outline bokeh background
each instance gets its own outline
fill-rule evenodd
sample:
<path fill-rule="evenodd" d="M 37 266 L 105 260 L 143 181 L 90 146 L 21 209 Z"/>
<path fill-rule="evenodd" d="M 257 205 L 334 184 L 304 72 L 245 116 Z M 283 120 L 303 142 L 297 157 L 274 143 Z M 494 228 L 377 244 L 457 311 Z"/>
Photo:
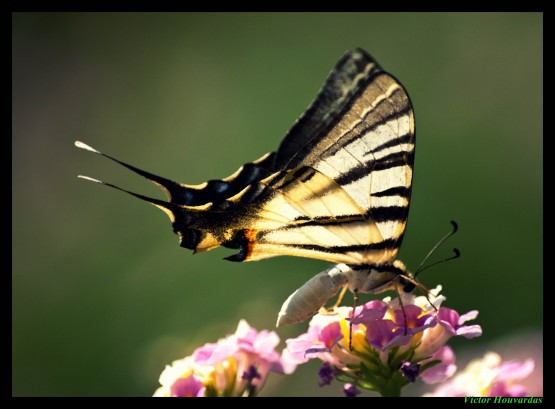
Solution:
<path fill-rule="evenodd" d="M 76 138 L 130 163 L 175 180 L 193 184 L 229 175 L 244 163 L 276 148 L 284 134 L 315 96 L 326 75 L 346 50 L 361 46 L 407 87 L 416 111 L 417 144 L 411 214 L 400 258 L 413 269 L 450 226 L 448 220 L 457 219 L 461 231 L 435 255 L 436 259 L 449 255 L 451 247 L 459 247 L 463 258 L 430 269 L 419 278 L 430 288 L 441 282 L 449 306 L 463 312 L 477 308 L 484 335 L 472 341 L 456 340 L 452 344 L 460 356 L 478 356 L 495 345 L 507 360 L 514 356 L 534 356 L 538 367 L 534 386 L 541 385 L 542 339 L 542 224 L 543 15 L 539 13 L 298 13 L 250 13 L 116 14 L 16 13 L 12 15 L 12 387 L 13 395 L 128 396 L 153 394 L 164 365 L 191 353 L 196 347 L 233 332 L 241 317 L 257 328 L 273 328 L 279 307 L 291 292 L 329 264 L 317 261 L 282 257 L 246 264 L 222 261 L 232 250 L 220 249 L 194 256 L 179 247 L 166 215 L 155 208 L 116 191 L 78 180 L 77 174 L 90 175 L 150 196 L 164 197 L 154 185 L 106 160 L 73 147 Z M 321 389 L 316 385 L 318 362 L 311 362 L 289 377 L 272 375 L 263 395 L 340 395 L 339 385 Z M 302 333 L 307 323 L 277 330 L 282 340 Z"/>

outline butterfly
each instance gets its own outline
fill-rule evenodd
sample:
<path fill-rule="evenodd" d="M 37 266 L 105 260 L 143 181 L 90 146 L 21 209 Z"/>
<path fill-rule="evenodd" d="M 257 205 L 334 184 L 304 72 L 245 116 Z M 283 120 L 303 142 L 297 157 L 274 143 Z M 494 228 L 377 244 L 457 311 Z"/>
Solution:
<path fill-rule="evenodd" d="M 377 293 L 392 289 L 410 291 L 419 285 L 405 266 L 397 257 L 405 232 L 410 203 L 415 147 L 415 128 L 413 108 L 407 92 L 397 79 L 385 71 L 367 52 L 359 48 L 343 55 L 326 79 L 316 98 L 287 133 L 276 150 L 240 167 L 233 175 L 220 180 L 212 180 L 196 185 L 178 183 L 142 170 L 77 141 L 77 147 L 105 156 L 158 185 L 168 195 L 165 201 L 130 192 L 115 185 L 84 176 L 79 177 L 126 192 L 159 208 L 168 215 L 181 246 L 196 253 L 222 246 L 238 251 L 225 259 L 232 261 L 243 262 L 285 255 L 325 260 L 336 264 L 314 276 L 287 299 L 278 315 L 277 326 L 302 322 L 314 314 L 342 289 L 348 288 L 354 293 Z"/>

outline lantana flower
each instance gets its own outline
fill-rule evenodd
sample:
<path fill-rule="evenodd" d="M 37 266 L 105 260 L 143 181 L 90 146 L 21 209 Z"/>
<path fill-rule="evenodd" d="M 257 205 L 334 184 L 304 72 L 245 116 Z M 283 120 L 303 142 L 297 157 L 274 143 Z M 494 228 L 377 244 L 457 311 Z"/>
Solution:
<path fill-rule="evenodd" d="M 297 365 L 284 359 L 275 349 L 279 342 L 279 337 L 275 332 L 264 330 L 259 332 L 250 326 L 245 320 L 241 320 L 235 333 L 219 340 L 217 343 L 209 343 L 195 350 L 191 356 L 173 362 L 171 366 L 167 365 L 160 377 L 160 386 L 153 396 L 163 397 L 242 396 L 255 396 L 263 386 L 270 372 L 291 374 Z"/>
<path fill-rule="evenodd" d="M 453 351 L 444 344 L 453 336 L 463 336 L 469 340 L 482 334 L 480 325 L 465 325 L 466 321 L 476 318 L 479 312 L 475 311 L 462 315 L 451 309 L 440 306 L 446 297 L 439 296 L 441 285 L 430 293 L 433 305 L 424 296 L 416 297 L 411 294 L 402 294 L 402 304 L 398 298 L 371 301 L 355 309 L 354 313 L 350 307 L 335 307 L 332 313 L 319 313 L 311 319 L 307 332 L 296 338 L 287 340 L 287 347 L 283 355 L 291 362 L 300 364 L 319 357 L 324 362 L 326 379 L 322 378 L 321 384 L 329 384 L 331 376 L 352 386 L 348 388 L 360 388 L 377 391 L 384 396 L 398 396 L 402 387 L 419 377 L 430 383 L 441 382 L 453 374 L 455 370 Z"/>
<path fill-rule="evenodd" d="M 487 352 L 483 358 L 471 361 L 463 371 L 455 376 L 447 382 L 438 387 L 433 393 L 426 394 L 423 396 L 444 397 L 462 397 L 466 396 L 479 397 L 522 397 L 529 396 L 527 389 L 517 383 L 531 374 L 534 370 L 534 362 L 531 358 L 523 362 L 515 361 L 507 361 L 503 362 L 500 355 L 494 352 Z"/>

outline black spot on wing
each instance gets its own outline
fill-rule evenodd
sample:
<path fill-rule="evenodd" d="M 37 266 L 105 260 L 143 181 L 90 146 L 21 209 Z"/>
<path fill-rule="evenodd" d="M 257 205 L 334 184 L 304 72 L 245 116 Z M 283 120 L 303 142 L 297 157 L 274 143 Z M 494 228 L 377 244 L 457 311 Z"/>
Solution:
<path fill-rule="evenodd" d="M 240 200 L 242 204 L 246 204 L 253 203 L 259 200 L 259 198 L 266 192 L 267 186 L 260 184 L 251 184 L 245 191 L 242 196 Z"/>
<path fill-rule="evenodd" d="M 272 153 L 260 163 L 249 163 L 245 164 L 236 176 L 226 181 L 222 180 L 212 180 L 208 181 L 205 187 L 199 189 L 183 186 L 176 192 L 172 192 L 172 202 L 183 205 L 192 206 L 199 206 L 211 202 L 217 204 L 237 194 L 249 185 L 257 182 L 271 175 L 273 173 L 269 170 L 274 154 Z"/>

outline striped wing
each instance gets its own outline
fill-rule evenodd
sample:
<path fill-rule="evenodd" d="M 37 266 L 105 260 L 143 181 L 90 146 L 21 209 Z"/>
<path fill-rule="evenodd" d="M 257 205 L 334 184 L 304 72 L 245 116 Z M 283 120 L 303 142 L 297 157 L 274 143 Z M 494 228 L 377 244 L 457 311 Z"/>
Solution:
<path fill-rule="evenodd" d="M 363 50 L 358 49 L 344 55 L 328 77 L 317 97 L 287 134 L 277 150 L 241 167 L 236 173 L 222 180 L 212 180 L 200 185 L 180 184 L 144 171 L 107 156 L 159 185 L 169 196 L 168 202 L 128 192 L 161 208 L 170 216 L 174 230 L 180 237 L 180 245 L 198 252 L 221 246 L 238 249 L 238 253 L 227 258 L 233 261 L 249 261 L 280 255 L 301 256 L 351 264 L 388 263 L 395 259 L 403 237 L 408 214 L 414 154 L 414 116 L 408 95 L 399 82 L 386 72 Z"/>
<path fill-rule="evenodd" d="M 383 260 L 391 260 L 395 258 L 403 237 L 408 215 L 414 157 L 415 139 L 414 116 L 409 97 L 400 83 L 390 75 L 376 68 L 375 63 L 368 57 L 367 67 L 354 82 L 352 88 L 356 90 L 334 122 L 320 135 L 315 136 L 289 161 L 289 166 L 310 166 L 331 178 L 346 191 L 349 195 L 365 212 L 367 219 L 375 223 L 383 238 L 388 251 Z"/>

